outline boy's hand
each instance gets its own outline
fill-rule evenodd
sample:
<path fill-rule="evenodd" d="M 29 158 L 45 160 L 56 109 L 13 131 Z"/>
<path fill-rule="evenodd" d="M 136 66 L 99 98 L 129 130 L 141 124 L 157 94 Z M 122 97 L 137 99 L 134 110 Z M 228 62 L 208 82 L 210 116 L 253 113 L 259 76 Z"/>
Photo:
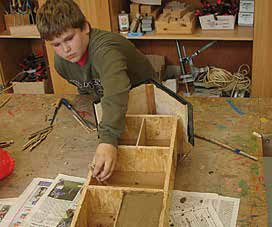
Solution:
<path fill-rule="evenodd" d="M 97 178 L 100 181 L 104 181 L 108 179 L 110 177 L 114 170 L 117 158 L 117 148 L 114 146 L 110 144 L 102 143 L 100 143 L 97 147 L 95 155 L 95 166 L 93 172 L 93 177 Z"/>

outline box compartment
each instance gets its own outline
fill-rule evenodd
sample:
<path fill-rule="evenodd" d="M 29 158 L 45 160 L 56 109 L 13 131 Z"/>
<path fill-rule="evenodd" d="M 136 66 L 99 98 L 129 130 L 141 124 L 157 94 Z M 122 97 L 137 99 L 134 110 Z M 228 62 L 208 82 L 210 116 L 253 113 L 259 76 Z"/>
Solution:
<path fill-rule="evenodd" d="M 142 123 L 142 118 L 133 117 L 127 116 L 125 122 L 125 128 L 124 132 L 121 136 L 119 140 L 119 145 L 130 145 L 135 146 L 137 142 L 138 137 L 140 132 L 140 128 Z"/>
<path fill-rule="evenodd" d="M 159 225 L 160 216 L 162 215 L 164 193 L 161 191 L 125 191 L 117 189 L 115 190 L 110 189 L 89 187 L 85 193 L 84 199 L 81 204 L 80 212 L 76 214 L 78 218 L 74 225 L 74 226 L 97 227 L 110 227 L 131 226 L 129 227 L 144 226 L 147 222 L 149 227 L 154 227 Z M 129 222 L 129 226 L 125 224 Z M 136 208 L 137 212 L 134 212 Z"/>
<path fill-rule="evenodd" d="M 116 165 L 115 169 L 111 177 L 105 184 L 108 186 L 129 187 L 146 188 L 150 188 L 161 189 L 164 187 L 165 177 L 169 155 L 169 149 L 165 148 L 155 148 L 141 147 L 143 148 L 119 146 L 118 151 L 118 161 Z M 95 179 L 93 177 L 90 182 L 90 185 L 100 185 L 102 184 Z"/>
<path fill-rule="evenodd" d="M 155 118 L 149 117 L 147 117 L 143 119 L 141 126 L 141 130 L 140 132 L 138 141 L 137 146 L 149 146 L 166 147 L 170 147 L 170 144 L 172 135 L 173 119 L 165 117 L 159 117 Z"/>

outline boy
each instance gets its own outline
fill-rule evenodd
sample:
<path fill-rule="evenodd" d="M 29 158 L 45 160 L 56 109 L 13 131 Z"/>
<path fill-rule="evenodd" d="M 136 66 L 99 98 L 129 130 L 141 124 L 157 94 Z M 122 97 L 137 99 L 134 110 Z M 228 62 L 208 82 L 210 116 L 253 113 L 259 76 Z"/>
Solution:
<path fill-rule="evenodd" d="M 55 52 L 55 67 L 59 74 L 69 82 L 77 86 L 80 93 L 91 94 L 96 98 L 100 98 L 102 109 L 102 120 L 98 127 L 99 143 L 96 149 L 95 158 L 95 167 L 92 175 L 102 182 L 110 177 L 114 169 L 117 157 L 117 146 L 119 138 L 124 129 L 125 121 L 125 114 L 127 110 L 128 97 L 128 93 L 131 88 L 142 81 L 154 77 L 154 72 L 152 66 L 144 55 L 137 51 L 133 44 L 123 37 L 117 34 L 92 28 L 79 8 L 78 5 L 71 0 L 47 0 L 45 4 L 38 10 L 37 17 L 37 26 L 42 38 L 48 41 L 52 45 Z"/>

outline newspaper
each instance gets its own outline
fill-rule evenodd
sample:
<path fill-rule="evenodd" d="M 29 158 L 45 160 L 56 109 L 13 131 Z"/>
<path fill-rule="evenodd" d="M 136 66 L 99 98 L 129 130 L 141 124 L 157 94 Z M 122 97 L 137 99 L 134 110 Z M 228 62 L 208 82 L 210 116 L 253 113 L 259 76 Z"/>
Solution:
<path fill-rule="evenodd" d="M 27 217 L 31 212 L 36 205 L 39 200 L 50 186 L 53 180 L 49 179 L 38 178 L 34 178 L 32 181 L 25 190 L 19 197 L 15 204 L 9 211 L 6 216 L 0 224 L 0 227 L 8 227 L 6 226 L 13 227 L 18 227 L 23 226 Z"/>
<path fill-rule="evenodd" d="M 15 204 L 17 200 L 17 198 L 10 198 L 6 199 L 0 199 L 0 225 L 1 223 L 10 210 Z"/>
<path fill-rule="evenodd" d="M 31 215 L 27 218 L 25 226 L 36 227 L 43 227 L 66 226 L 70 226 L 73 214 L 80 196 L 81 189 L 85 181 L 84 178 L 75 177 L 59 174 L 45 193 L 43 197 L 39 201 L 36 206 L 32 211 Z"/>
<path fill-rule="evenodd" d="M 170 213 L 170 226 L 194 227 L 198 226 L 209 227 L 235 227 L 238 215 L 239 205 L 240 199 L 220 196 L 214 193 L 209 193 L 187 192 L 174 190 L 173 193 L 172 203 Z"/>

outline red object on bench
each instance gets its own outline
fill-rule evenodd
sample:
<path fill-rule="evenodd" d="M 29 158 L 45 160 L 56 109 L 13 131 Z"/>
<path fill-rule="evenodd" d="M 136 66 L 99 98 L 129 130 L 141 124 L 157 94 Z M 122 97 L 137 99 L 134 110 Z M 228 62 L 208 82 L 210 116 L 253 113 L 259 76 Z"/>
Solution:
<path fill-rule="evenodd" d="M 14 159 L 9 155 L 7 151 L 6 151 L 1 148 L 0 149 L 0 180 L 6 177 L 13 171 L 15 163 Z"/>

